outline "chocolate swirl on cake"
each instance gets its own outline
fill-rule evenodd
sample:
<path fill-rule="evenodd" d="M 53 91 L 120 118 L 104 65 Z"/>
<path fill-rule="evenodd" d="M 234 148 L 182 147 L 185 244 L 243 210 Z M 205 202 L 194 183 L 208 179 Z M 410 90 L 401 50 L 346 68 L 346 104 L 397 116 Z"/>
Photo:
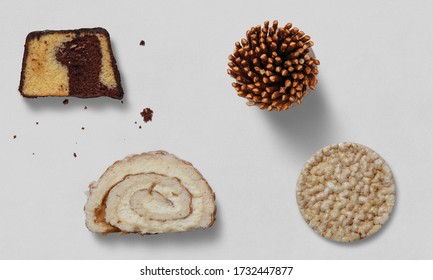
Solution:
<path fill-rule="evenodd" d="M 100 77 L 102 66 L 102 58 L 101 45 L 99 39 L 94 35 L 86 35 L 82 36 L 79 36 L 70 41 L 66 42 L 62 47 L 57 50 L 55 58 L 68 68 L 69 84 L 69 95 L 82 98 L 96 97 L 105 95 L 116 96 L 117 88 L 109 88 L 100 82 Z"/>

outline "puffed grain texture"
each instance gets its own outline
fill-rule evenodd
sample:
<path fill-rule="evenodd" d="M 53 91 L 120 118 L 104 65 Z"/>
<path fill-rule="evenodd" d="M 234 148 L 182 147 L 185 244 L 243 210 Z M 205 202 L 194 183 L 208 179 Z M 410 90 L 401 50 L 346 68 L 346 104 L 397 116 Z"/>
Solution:
<path fill-rule="evenodd" d="M 376 152 L 365 146 L 355 143 L 345 142 L 324 147 L 312 156 L 304 166 L 298 179 L 296 195 L 300 212 L 308 224 L 317 232 L 324 237 L 338 242 L 351 242 L 365 238 L 377 232 L 388 219 L 394 206 L 396 193 L 394 181 L 390 168 L 386 163 Z"/>

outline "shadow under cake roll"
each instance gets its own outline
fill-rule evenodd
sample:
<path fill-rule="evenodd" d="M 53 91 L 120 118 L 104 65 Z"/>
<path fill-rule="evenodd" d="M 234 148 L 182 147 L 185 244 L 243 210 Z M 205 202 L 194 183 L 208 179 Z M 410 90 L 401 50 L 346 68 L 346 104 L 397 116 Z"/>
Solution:
<path fill-rule="evenodd" d="M 26 39 L 19 89 L 22 96 L 30 98 L 52 96 L 89 98 L 104 96 L 122 100 L 124 94 L 121 84 L 120 76 L 112 50 L 109 33 L 103 28 L 85 28 L 73 30 L 63 30 L 57 31 L 51 30 L 30 32 Z"/>

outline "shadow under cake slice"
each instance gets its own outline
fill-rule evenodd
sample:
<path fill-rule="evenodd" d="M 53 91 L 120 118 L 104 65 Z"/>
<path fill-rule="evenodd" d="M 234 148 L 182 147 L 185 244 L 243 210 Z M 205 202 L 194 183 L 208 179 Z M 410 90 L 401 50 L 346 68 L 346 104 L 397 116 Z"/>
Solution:
<path fill-rule="evenodd" d="M 122 99 L 124 94 L 121 84 L 120 76 L 111 47 L 109 32 L 102 28 L 83 28 L 83 29 L 55 31 L 51 30 L 30 32 L 26 39 L 19 90 L 23 97 L 70 96 L 82 98 L 88 98 L 106 96 L 117 99 Z"/>

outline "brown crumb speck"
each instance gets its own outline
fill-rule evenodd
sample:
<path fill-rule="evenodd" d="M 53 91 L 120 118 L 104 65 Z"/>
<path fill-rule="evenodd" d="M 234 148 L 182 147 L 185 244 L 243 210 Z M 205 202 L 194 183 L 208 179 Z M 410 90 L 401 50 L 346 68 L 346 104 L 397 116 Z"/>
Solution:
<path fill-rule="evenodd" d="M 143 118 L 144 122 L 152 121 L 153 114 L 153 110 L 152 110 L 149 108 L 145 108 L 140 114 Z"/>
<path fill-rule="evenodd" d="M 74 151 L 73 155 L 76 159 L 77 155 Z"/>
<path fill-rule="evenodd" d="M 119 101 L 122 103 L 120 104 L 124 104 L 124 101 L 123 100 Z"/>
<path fill-rule="evenodd" d="M 13 139 L 16 139 L 18 137 L 15 135 L 13 135 Z"/>
<path fill-rule="evenodd" d="M 36 125 L 40 124 L 38 123 L 40 122 L 36 122 Z"/>
<path fill-rule="evenodd" d="M 87 106 L 84 106 L 84 109 L 87 110 Z"/>
<path fill-rule="evenodd" d="M 140 46 L 144 46 L 145 45 L 145 41 L 143 40 L 141 40 L 139 44 Z"/>
<path fill-rule="evenodd" d="M 85 130 L 85 127 L 81 127 L 81 130 Z"/>
<path fill-rule="evenodd" d="M 139 128 L 140 129 L 143 127 L 140 125 Z"/>
<path fill-rule="evenodd" d="M 69 102 L 68 98 L 67 100 L 66 98 L 63 102 L 64 105 L 67 105 Z"/>

